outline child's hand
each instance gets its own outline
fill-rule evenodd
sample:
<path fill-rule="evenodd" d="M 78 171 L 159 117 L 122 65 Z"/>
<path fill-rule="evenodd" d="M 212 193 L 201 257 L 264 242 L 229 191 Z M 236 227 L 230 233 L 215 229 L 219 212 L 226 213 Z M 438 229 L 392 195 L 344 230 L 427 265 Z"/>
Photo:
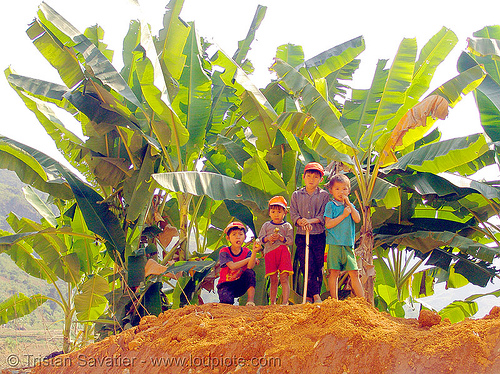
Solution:
<path fill-rule="evenodd" d="M 348 206 L 345 206 L 343 214 L 347 217 L 347 216 L 351 214 L 352 211 L 350 205 L 346 205 Z"/>
<path fill-rule="evenodd" d="M 257 252 L 261 250 L 261 243 L 259 239 L 256 239 L 254 242 L 253 246 L 253 250 Z"/>
<path fill-rule="evenodd" d="M 280 235 L 278 233 L 274 233 L 270 235 L 270 241 L 273 243 L 278 240 L 280 239 Z"/>

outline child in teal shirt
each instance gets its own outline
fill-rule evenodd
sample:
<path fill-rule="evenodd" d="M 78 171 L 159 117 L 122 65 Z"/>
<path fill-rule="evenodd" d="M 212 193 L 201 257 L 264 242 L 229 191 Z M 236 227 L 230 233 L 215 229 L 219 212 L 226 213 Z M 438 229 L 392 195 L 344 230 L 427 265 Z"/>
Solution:
<path fill-rule="evenodd" d="M 333 198 L 333 201 L 328 202 L 325 208 L 325 228 L 327 229 L 326 242 L 328 246 L 327 266 L 328 270 L 328 281 L 330 292 L 332 298 L 338 299 L 338 279 L 341 271 L 346 270 L 348 272 L 353 290 L 356 296 L 363 297 L 364 293 L 358 274 L 358 269 L 354 252 L 355 230 L 355 223 L 360 223 L 360 214 L 355 208 L 349 200 L 348 196 L 350 192 L 350 180 L 344 174 L 337 174 L 332 176 L 328 184 L 329 191 Z"/>

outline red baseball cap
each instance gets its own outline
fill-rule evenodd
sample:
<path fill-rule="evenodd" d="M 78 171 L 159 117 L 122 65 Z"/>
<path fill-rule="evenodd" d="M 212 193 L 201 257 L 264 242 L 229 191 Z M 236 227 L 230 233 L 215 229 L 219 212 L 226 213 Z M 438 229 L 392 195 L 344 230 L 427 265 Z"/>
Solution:
<path fill-rule="evenodd" d="M 282 196 L 275 196 L 269 200 L 268 205 L 268 206 L 277 205 L 283 207 L 286 211 L 287 207 L 287 203 L 286 199 Z"/>
<path fill-rule="evenodd" d="M 304 174 L 308 171 L 316 171 L 320 172 L 321 176 L 325 175 L 324 174 L 324 169 L 322 165 L 320 163 L 316 162 L 310 162 L 305 166 L 304 170 Z"/>
<path fill-rule="evenodd" d="M 225 232 L 226 236 L 230 229 L 235 228 L 237 228 L 243 230 L 246 234 L 246 227 L 243 223 L 235 221 L 230 223 L 229 223 L 225 229 L 224 230 L 224 234 Z"/>

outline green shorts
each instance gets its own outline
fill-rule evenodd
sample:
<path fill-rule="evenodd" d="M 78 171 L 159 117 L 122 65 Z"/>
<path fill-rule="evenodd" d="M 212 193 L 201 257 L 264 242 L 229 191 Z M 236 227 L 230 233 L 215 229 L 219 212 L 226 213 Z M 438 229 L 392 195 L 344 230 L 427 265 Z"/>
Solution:
<path fill-rule="evenodd" d="M 328 244 L 327 265 L 327 269 L 346 271 L 358 270 L 358 268 L 355 255 L 352 247 L 349 246 L 333 245 Z"/>

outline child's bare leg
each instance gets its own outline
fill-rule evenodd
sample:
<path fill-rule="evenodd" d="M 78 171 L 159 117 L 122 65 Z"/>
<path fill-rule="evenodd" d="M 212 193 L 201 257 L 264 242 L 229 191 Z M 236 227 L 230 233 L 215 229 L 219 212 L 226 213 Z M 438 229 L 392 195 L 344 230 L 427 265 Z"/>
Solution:
<path fill-rule="evenodd" d="M 284 272 L 280 274 L 280 280 L 282 288 L 282 304 L 284 305 L 288 305 L 288 302 L 290 294 L 289 275 L 287 272 Z"/>
<path fill-rule="evenodd" d="M 247 302 L 254 302 L 255 292 L 255 287 L 249 287 L 247 291 L 247 297 L 248 295 Z"/>
<path fill-rule="evenodd" d="M 364 297 L 364 290 L 360 281 L 359 277 L 359 273 L 356 269 L 352 271 L 348 271 L 348 272 L 351 282 L 352 287 L 356 297 Z"/>
<path fill-rule="evenodd" d="M 333 269 L 329 269 L 328 283 L 330 292 L 330 296 L 334 299 L 338 299 L 338 279 L 340 274 L 340 270 Z"/>
<path fill-rule="evenodd" d="M 276 273 L 271 275 L 270 276 L 270 304 L 272 305 L 276 304 L 277 291 L 278 287 L 278 274 Z"/>

